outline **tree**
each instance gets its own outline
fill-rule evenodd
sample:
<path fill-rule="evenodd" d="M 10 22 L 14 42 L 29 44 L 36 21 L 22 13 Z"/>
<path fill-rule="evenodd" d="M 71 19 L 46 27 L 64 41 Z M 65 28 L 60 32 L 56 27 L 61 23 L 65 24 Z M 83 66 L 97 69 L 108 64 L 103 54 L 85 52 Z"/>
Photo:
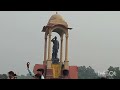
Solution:
<path fill-rule="evenodd" d="M 107 73 L 108 71 L 108 78 L 116 79 L 120 79 L 120 71 L 119 67 L 113 67 L 111 66 L 109 67 Z"/>
<path fill-rule="evenodd" d="M 7 75 L 5 74 L 0 74 L 0 79 L 7 79 Z"/>
<path fill-rule="evenodd" d="M 1 75 L 3 76 L 3 79 L 7 79 L 8 78 L 6 74 Z"/>
<path fill-rule="evenodd" d="M 97 73 L 95 71 L 91 66 L 87 67 L 83 66 L 79 66 L 81 67 L 78 67 L 78 75 L 79 79 L 97 79 L 98 77 Z"/>

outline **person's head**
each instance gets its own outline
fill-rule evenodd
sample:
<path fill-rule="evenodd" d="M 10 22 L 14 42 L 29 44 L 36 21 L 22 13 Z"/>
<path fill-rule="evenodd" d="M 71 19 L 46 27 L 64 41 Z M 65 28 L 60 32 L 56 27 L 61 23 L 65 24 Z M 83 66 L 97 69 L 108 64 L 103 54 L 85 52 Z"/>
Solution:
<path fill-rule="evenodd" d="M 40 79 L 41 77 L 41 75 L 40 74 L 36 74 L 35 77 L 35 79 Z"/>
<path fill-rule="evenodd" d="M 57 40 L 57 37 L 55 35 L 55 40 Z"/>
<path fill-rule="evenodd" d="M 8 77 L 11 78 L 13 78 L 15 74 L 14 73 L 13 71 L 9 71 L 8 73 Z"/>
<path fill-rule="evenodd" d="M 38 74 L 43 75 L 44 71 L 44 69 L 38 69 L 37 72 Z"/>
<path fill-rule="evenodd" d="M 64 71 L 63 69 L 63 75 L 64 77 L 69 75 L 69 70 L 65 69 Z"/>

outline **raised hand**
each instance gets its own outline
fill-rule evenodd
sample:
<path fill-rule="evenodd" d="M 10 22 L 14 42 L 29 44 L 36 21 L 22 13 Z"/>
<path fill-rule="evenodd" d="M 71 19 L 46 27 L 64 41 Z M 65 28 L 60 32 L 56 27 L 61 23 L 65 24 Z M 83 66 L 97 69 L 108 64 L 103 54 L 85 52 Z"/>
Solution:
<path fill-rule="evenodd" d="M 27 68 L 29 68 L 30 62 L 27 62 Z"/>

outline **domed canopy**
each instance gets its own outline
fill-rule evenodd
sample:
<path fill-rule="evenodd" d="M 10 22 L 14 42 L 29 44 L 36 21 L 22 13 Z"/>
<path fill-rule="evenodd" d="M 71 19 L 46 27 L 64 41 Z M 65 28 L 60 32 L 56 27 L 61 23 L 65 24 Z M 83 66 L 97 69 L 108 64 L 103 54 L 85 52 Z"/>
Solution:
<path fill-rule="evenodd" d="M 62 17 L 62 16 L 56 13 L 57 14 L 52 15 L 50 19 L 49 20 L 48 24 L 46 25 L 58 25 L 56 24 L 65 25 L 63 26 L 68 27 L 68 25 Z"/>

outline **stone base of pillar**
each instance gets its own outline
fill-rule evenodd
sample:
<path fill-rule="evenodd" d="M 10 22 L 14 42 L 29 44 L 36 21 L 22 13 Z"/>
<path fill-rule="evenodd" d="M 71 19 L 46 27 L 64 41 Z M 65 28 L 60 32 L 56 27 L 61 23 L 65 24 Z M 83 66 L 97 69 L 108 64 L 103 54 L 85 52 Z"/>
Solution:
<path fill-rule="evenodd" d="M 51 60 L 47 60 L 47 69 L 51 69 L 52 67 L 51 68 L 52 62 Z"/>
<path fill-rule="evenodd" d="M 63 64 L 63 62 L 60 62 L 60 66 L 64 65 Z"/>
<path fill-rule="evenodd" d="M 46 79 L 52 79 L 53 77 L 53 69 L 51 68 L 52 69 L 47 69 L 46 72 Z"/>
<path fill-rule="evenodd" d="M 69 61 L 64 61 L 64 69 L 70 70 L 69 69 Z"/>

